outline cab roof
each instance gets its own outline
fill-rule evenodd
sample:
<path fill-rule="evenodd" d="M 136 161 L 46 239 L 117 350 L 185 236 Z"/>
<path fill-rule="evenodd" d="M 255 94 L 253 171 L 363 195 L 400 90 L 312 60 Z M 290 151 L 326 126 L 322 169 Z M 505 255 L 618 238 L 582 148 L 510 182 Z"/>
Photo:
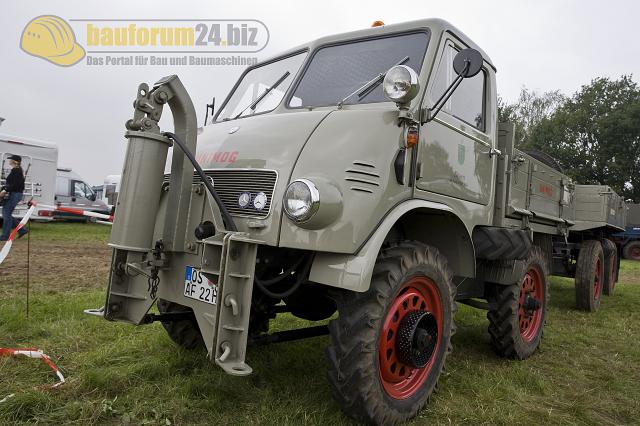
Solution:
<path fill-rule="evenodd" d="M 454 35 L 462 41 L 469 47 L 476 49 L 482 54 L 484 61 L 490 65 L 495 71 L 496 69 L 488 55 L 483 50 L 461 31 L 445 20 L 437 18 L 424 19 L 404 22 L 400 23 L 373 27 L 337 34 L 322 37 L 305 44 L 300 45 L 270 57 L 259 63 L 262 63 L 306 49 L 313 50 L 324 45 L 342 42 L 379 35 L 391 34 L 401 32 L 429 28 L 432 34 L 432 38 L 439 41 L 443 34 L 448 32 Z"/>

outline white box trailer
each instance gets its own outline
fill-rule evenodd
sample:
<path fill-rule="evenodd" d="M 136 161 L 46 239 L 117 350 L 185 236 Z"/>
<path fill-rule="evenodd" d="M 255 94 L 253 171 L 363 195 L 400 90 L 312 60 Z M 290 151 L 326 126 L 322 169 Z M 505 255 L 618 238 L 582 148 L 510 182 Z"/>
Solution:
<path fill-rule="evenodd" d="M 32 200 L 39 204 L 54 205 L 58 151 L 56 144 L 20 137 L 0 134 L 0 158 L 1 162 L 0 179 L 0 184 L 3 184 L 10 171 L 7 159 L 12 153 L 22 156 L 22 167 L 25 173 L 25 187 L 23 199 L 14 210 L 13 217 L 22 218 L 28 209 L 28 202 Z M 49 208 L 36 207 L 32 219 L 37 220 L 47 221 L 52 220 L 52 213 Z M 0 210 L 0 217 L 3 215 Z"/>
<path fill-rule="evenodd" d="M 116 201 L 118 193 L 120 189 L 120 185 L 121 175 L 107 175 L 104 180 L 103 185 L 93 186 L 92 188 L 96 194 L 98 200 L 100 200 L 107 204 L 108 208 L 112 211 Z"/>

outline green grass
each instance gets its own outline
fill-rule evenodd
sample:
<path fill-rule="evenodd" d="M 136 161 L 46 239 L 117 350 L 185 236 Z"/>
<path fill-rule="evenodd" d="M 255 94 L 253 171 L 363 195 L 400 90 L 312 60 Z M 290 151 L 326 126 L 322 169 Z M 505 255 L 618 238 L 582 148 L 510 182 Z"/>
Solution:
<path fill-rule="evenodd" d="M 53 390 L 41 386 L 56 380 L 47 367 L 34 360 L 23 358 L 0 358 L 0 399 L 13 392 L 16 396 L 0 404 L 0 424 L 269 424 L 280 425 L 319 424 L 351 424 L 331 398 L 325 375 L 324 349 L 329 339 L 325 337 L 249 349 L 247 360 L 256 373 L 244 378 L 227 376 L 201 353 L 181 350 L 170 341 L 160 324 L 137 327 L 109 322 L 81 314 L 84 308 L 102 306 L 105 291 L 97 288 L 32 294 L 30 318 L 25 318 L 24 301 L 19 286 L 0 302 L 0 347 L 40 347 L 53 358 L 67 376 L 67 383 Z M 573 281 L 552 277 L 552 296 L 548 322 L 540 350 L 531 359 L 521 362 L 500 359 L 489 349 L 485 313 L 462 305 L 456 319 L 458 329 L 446 374 L 440 380 L 440 390 L 412 424 L 594 424 L 636 424 L 640 415 L 640 262 L 622 261 L 621 280 L 613 297 L 605 297 L 599 312 L 591 314 L 574 310 Z M 85 225 L 55 224 L 34 226 L 34 245 L 43 236 L 64 239 Z M 285 315 L 271 324 L 277 329 L 305 326 L 307 322 Z M 106 239 L 103 228 L 96 224 L 81 230 L 87 240 Z M 69 276 L 69 287 L 83 279 Z M 0 287 L 7 285 L 0 271 Z"/>
<path fill-rule="evenodd" d="M 111 227 L 108 225 L 94 223 L 62 222 L 32 222 L 29 224 L 32 231 L 32 237 L 34 241 L 72 241 L 76 242 L 89 241 L 107 241 L 110 233 Z"/>

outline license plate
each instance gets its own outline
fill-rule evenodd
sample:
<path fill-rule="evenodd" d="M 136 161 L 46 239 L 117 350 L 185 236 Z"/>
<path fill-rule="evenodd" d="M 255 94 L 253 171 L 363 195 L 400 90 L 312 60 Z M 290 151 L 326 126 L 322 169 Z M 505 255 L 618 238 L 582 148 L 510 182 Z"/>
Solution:
<path fill-rule="evenodd" d="M 191 266 L 186 266 L 185 279 L 184 296 L 197 300 L 211 304 L 217 304 L 217 299 L 218 288 L 217 283 L 210 280 L 198 269 Z"/>

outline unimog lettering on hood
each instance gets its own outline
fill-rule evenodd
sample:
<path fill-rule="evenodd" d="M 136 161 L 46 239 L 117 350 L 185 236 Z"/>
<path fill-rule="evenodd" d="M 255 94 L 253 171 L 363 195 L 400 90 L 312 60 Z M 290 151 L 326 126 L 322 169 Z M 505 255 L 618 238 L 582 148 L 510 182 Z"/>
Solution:
<path fill-rule="evenodd" d="M 196 158 L 199 163 L 206 165 L 212 163 L 235 163 L 238 157 L 239 153 L 238 151 L 218 151 L 216 152 L 196 154 Z"/>

